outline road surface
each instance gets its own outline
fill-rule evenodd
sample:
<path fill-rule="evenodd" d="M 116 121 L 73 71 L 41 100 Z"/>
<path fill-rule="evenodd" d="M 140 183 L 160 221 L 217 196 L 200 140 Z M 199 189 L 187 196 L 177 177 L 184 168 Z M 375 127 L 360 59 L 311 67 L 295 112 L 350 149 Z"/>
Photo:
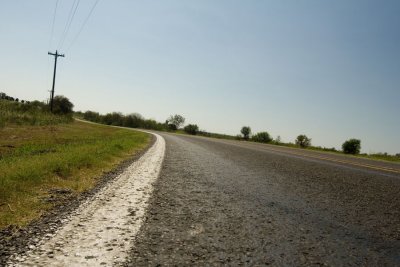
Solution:
<path fill-rule="evenodd" d="M 166 152 L 160 176 L 155 185 L 144 223 L 134 241 L 134 247 L 130 254 L 128 266 L 182 266 L 203 265 L 254 266 L 272 265 L 285 266 L 400 266 L 400 165 L 310 151 L 244 142 L 220 140 L 169 134 L 160 134 L 166 139 Z"/>

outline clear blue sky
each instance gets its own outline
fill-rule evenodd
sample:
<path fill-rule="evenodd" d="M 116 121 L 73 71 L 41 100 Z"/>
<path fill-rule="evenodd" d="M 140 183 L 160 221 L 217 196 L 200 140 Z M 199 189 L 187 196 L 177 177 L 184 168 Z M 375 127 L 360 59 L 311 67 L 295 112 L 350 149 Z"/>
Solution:
<path fill-rule="evenodd" d="M 18 98 L 45 100 L 51 87 L 53 60 L 46 52 L 58 49 L 67 56 L 59 61 L 55 93 L 68 96 L 75 105 L 75 110 L 93 110 L 103 113 L 115 111 L 126 113 L 137 112 L 148 118 L 164 121 L 170 114 L 181 114 L 191 123 L 195 123 L 207 131 L 237 134 L 242 126 L 249 125 L 253 132 L 268 130 L 275 138 L 279 134 L 283 141 L 293 141 L 298 134 L 307 134 L 315 145 L 340 148 L 344 140 L 354 137 L 362 139 L 362 152 L 379 152 L 400 153 L 400 1 L 343 0 L 339 1 L 235 1 L 231 0 L 207 1 L 122 1 L 100 0 L 79 38 L 70 46 L 95 0 L 81 0 L 63 46 L 59 45 L 73 1 L 59 0 L 53 38 L 50 45 L 52 22 L 56 1 L 3 0 L 0 5 L 0 90 Z"/>

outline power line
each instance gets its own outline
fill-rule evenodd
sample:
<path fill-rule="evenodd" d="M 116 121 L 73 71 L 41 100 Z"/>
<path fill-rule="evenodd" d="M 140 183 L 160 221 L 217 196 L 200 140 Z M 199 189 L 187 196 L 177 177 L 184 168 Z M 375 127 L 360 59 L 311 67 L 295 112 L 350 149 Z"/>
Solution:
<path fill-rule="evenodd" d="M 67 52 L 70 50 L 73 45 L 80 35 L 82 31 L 87 23 L 95 8 L 100 0 L 96 0 L 91 9 L 88 15 L 82 25 L 80 29 L 76 35 L 75 36 L 73 40 L 67 50 Z"/>
<path fill-rule="evenodd" d="M 67 22 L 66 26 L 64 30 L 64 33 L 61 40 L 60 41 L 59 48 L 61 49 L 68 33 L 73 20 L 80 2 L 80 0 L 74 0 L 74 2 L 70 11 L 70 18 Z M 71 16 L 71 11 L 73 10 L 72 14 Z M 76 6 L 75 4 L 76 2 Z"/>
<path fill-rule="evenodd" d="M 56 17 L 59 0 L 57 0 L 55 4 L 55 6 L 52 20 L 51 31 L 49 41 L 49 47 L 48 49 L 50 50 L 53 40 L 54 36 L 54 32 Z M 49 80 L 47 77 L 47 76 L 49 72 L 50 63 L 50 59 L 48 57 L 47 64 L 47 68 L 45 74 L 45 79 L 44 77 L 46 88 L 49 86 Z"/>
<path fill-rule="evenodd" d="M 59 1 L 60 0 L 57 0 L 55 6 L 53 17 L 51 30 L 51 34 L 49 42 L 49 49 L 50 49 L 54 34 L 54 29 L 56 16 L 57 8 Z"/>
<path fill-rule="evenodd" d="M 64 30 L 61 36 L 60 41 L 58 45 L 58 47 L 59 47 L 64 36 L 66 32 L 69 21 L 72 15 L 73 10 L 76 3 L 76 0 L 74 0 L 74 1 L 71 7 L 68 15 L 66 24 L 65 25 Z"/>

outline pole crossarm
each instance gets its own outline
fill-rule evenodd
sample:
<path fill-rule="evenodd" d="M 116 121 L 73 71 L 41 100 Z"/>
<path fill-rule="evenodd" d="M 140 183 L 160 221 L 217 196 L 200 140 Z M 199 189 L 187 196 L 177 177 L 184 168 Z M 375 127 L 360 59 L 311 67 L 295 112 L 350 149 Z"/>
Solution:
<path fill-rule="evenodd" d="M 65 55 L 63 54 L 58 54 L 57 50 L 55 54 L 50 52 L 48 52 L 48 55 L 51 55 L 59 57 L 65 57 Z"/>

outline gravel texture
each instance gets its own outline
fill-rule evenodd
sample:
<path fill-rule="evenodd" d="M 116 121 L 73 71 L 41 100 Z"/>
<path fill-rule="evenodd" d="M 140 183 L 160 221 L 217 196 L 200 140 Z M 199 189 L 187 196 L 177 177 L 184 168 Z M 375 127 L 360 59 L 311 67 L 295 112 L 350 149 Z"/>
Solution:
<path fill-rule="evenodd" d="M 21 229 L 10 227 L 0 232 L 0 266 L 9 265 L 32 265 L 36 264 L 40 266 L 77 266 L 99 264 L 97 256 L 101 254 L 102 262 L 111 265 L 109 261 L 120 260 L 125 255 L 120 251 L 128 249 L 130 245 L 129 241 L 139 228 L 146 201 L 152 190 L 151 184 L 157 176 L 162 161 L 164 142 L 162 138 L 153 138 L 148 147 L 130 159 L 125 161 L 112 171 L 102 176 L 95 188 L 76 197 L 72 197 L 68 190 L 58 189 L 52 190 L 51 200 L 56 203 L 55 207 L 38 220 Z M 119 255 L 112 259 L 108 255 L 113 253 Z M 89 245 L 91 241 L 95 241 L 92 246 Z M 109 254 L 103 255 L 104 250 Z"/>
<path fill-rule="evenodd" d="M 223 141 L 209 139 L 163 134 L 167 144 L 165 160 L 145 217 L 145 222 L 135 240 L 128 266 L 264 266 L 268 265 L 281 266 L 400 266 L 400 175 L 318 160 L 269 151 L 265 146 L 237 142 L 233 145 Z"/>

